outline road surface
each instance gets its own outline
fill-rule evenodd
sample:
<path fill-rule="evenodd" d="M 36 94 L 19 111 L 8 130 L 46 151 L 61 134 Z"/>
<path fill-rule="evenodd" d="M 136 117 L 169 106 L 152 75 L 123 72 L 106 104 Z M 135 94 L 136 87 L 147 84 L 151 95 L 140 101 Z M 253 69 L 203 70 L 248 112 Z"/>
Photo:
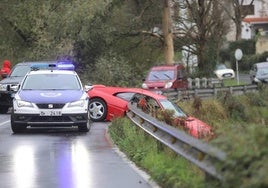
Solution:
<path fill-rule="evenodd" d="M 13 134 L 10 128 L 10 114 L 2 115 L 1 113 L 0 118 L 0 183 L 1 187 L 10 188 L 144 188 L 155 187 L 154 183 L 149 181 L 149 176 L 133 167 L 132 163 L 118 153 L 117 148 L 112 145 L 109 140 L 106 133 L 107 131 L 108 123 L 93 123 L 90 133 L 81 133 L 74 129 L 30 129 L 26 132 L 21 134 Z"/>

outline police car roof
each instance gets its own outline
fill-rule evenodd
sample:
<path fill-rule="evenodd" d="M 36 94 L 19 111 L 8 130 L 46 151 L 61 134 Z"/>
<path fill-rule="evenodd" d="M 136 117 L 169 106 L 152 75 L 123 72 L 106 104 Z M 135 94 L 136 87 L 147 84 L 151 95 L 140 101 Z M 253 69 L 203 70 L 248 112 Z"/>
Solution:
<path fill-rule="evenodd" d="M 58 68 L 56 69 L 63 70 L 74 70 L 75 68 L 75 67 L 72 61 L 63 61 L 59 60 L 57 61 L 36 61 L 22 62 L 17 64 L 16 66 L 28 66 L 32 68 L 33 69 L 49 69 L 50 67 L 50 65 L 56 65 L 54 66 Z"/>
<path fill-rule="evenodd" d="M 70 70 L 62 70 L 54 69 L 56 70 L 52 69 L 53 70 L 45 69 L 42 69 L 38 70 L 33 70 L 28 73 L 29 76 L 29 74 L 31 75 L 36 74 L 34 75 L 41 74 L 71 74 L 76 75 L 78 74 L 74 71 Z"/>

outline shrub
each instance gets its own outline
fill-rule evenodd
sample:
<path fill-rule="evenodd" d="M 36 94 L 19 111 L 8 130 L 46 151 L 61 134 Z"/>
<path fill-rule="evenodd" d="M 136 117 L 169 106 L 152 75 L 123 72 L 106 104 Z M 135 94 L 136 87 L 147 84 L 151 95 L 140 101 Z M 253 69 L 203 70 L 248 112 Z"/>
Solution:
<path fill-rule="evenodd" d="M 220 100 L 222 104 L 225 108 L 226 112 L 228 113 L 228 117 L 230 117 L 235 120 L 241 120 L 245 119 L 245 113 L 244 109 L 245 107 L 244 105 L 238 98 L 227 92 L 223 98 L 220 98 Z"/>

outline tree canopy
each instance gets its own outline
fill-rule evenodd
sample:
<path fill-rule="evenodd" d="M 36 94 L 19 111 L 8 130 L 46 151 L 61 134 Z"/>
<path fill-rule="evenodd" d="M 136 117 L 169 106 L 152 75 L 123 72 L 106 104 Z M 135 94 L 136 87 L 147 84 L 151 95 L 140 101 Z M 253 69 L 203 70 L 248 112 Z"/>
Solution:
<path fill-rule="evenodd" d="M 129 85 L 138 86 L 148 69 L 153 65 L 180 61 L 182 46 L 196 46 L 191 52 L 198 56 L 200 70 L 206 70 L 217 57 L 218 50 L 222 44 L 226 26 L 222 19 L 222 12 L 218 6 L 217 0 L 203 1 L 177 1 L 167 0 L 163 1 L 147 0 L 109 0 L 105 1 L 91 0 L 65 0 L 59 1 L 49 0 L 45 1 L 31 0 L 1 0 L 0 5 L 2 15 L 0 19 L 0 48 L 1 60 L 9 59 L 14 63 L 21 61 L 53 59 L 67 55 L 73 58 L 78 66 L 78 72 L 83 74 L 84 78 L 93 82 L 103 82 L 102 75 L 111 75 L 105 79 L 110 80 L 108 84 L 115 85 L 119 83 L 115 80 L 123 80 L 119 85 Z M 167 47 L 166 34 L 170 43 L 173 39 L 175 44 L 166 49 L 172 51 L 163 51 Z M 187 17 L 181 17 L 181 11 L 185 8 Z M 165 58 L 168 53 L 171 58 Z M 184 34 L 173 33 L 178 31 Z M 162 26 L 166 23 L 167 27 Z"/>

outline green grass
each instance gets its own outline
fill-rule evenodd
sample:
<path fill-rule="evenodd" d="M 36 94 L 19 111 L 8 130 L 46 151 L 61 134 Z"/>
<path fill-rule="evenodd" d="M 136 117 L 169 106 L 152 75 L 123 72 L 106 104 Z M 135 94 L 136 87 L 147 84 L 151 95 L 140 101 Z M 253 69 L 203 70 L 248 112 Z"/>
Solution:
<path fill-rule="evenodd" d="M 206 175 L 198 168 L 185 159 L 179 156 L 169 149 L 165 147 L 132 123 L 128 118 L 118 118 L 114 120 L 109 128 L 109 133 L 115 144 L 127 155 L 129 159 L 136 163 L 137 165 L 150 174 L 151 178 L 158 183 L 161 187 L 176 188 L 196 188 L 215 187 L 218 182 L 214 181 L 207 182 Z"/>
<path fill-rule="evenodd" d="M 237 79 L 236 78 L 234 79 L 229 79 L 223 80 L 223 82 L 224 86 L 228 87 L 231 86 L 244 85 L 248 84 L 247 83 L 239 81 L 239 85 Z"/>

